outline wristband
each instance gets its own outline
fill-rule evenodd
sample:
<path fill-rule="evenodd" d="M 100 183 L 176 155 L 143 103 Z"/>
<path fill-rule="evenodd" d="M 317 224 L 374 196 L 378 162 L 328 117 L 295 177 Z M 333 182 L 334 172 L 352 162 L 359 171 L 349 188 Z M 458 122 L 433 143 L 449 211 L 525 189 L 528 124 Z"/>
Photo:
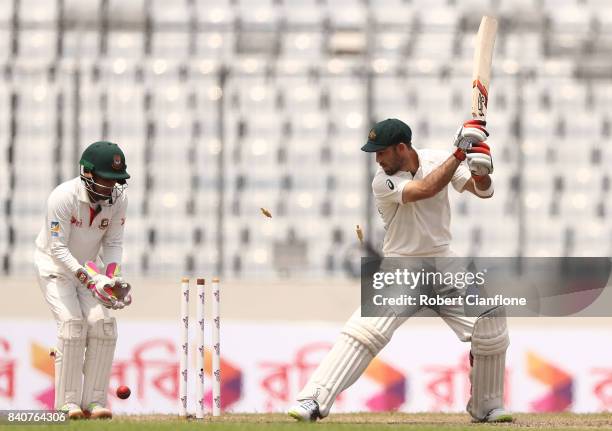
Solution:
<path fill-rule="evenodd" d="M 75 275 L 78 280 L 82 285 L 87 286 L 92 278 L 90 276 L 84 268 L 79 268 L 75 274 Z"/>
<path fill-rule="evenodd" d="M 466 159 L 466 155 L 464 151 L 459 148 L 457 148 L 453 154 L 453 155 L 456 159 L 460 161 L 464 161 Z"/>

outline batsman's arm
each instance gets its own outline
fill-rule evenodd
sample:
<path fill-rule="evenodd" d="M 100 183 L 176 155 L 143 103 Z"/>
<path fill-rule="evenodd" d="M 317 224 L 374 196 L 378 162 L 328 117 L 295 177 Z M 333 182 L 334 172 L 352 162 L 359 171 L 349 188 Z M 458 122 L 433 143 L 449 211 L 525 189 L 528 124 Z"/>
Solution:
<path fill-rule="evenodd" d="M 456 170 L 465 158 L 465 154 L 461 149 L 457 149 L 454 154 L 445 161 L 421 180 L 416 180 L 406 183 L 402 191 L 402 199 L 403 203 L 414 202 L 432 197 L 438 193 L 449 184 Z"/>

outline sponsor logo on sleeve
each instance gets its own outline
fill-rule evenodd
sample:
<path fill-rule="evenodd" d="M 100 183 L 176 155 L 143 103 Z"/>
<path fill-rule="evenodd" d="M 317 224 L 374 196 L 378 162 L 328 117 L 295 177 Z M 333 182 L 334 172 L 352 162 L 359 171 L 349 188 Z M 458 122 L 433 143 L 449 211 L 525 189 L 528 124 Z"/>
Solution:
<path fill-rule="evenodd" d="M 51 221 L 50 225 L 50 229 L 51 237 L 59 237 L 60 230 L 60 226 L 59 222 L 55 221 Z"/>
<path fill-rule="evenodd" d="M 388 180 L 387 178 L 386 183 L 390 190 L 394 190 L 395 187 L 393 182 L 389 179 Z"/>
<path fill-rule="evenodd" d="M 101 220 L 99 227 L 99 229 L 104 229 L 108 228 L 109 224 L 109 219 L 107 218 L 105 218 Z"/>

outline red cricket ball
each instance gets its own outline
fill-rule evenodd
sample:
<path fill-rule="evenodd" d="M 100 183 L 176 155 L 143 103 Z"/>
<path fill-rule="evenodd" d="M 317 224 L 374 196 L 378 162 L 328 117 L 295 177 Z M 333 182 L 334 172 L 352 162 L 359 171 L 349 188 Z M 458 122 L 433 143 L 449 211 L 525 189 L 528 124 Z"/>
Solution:
<path fill-rule="evenodd" d="M 130 396 L 131 392 L 130 388 L 128 386 L 122 385 L 117 388 L 116 393 L 117 397 L 121 399 L 126 399 Z"/>

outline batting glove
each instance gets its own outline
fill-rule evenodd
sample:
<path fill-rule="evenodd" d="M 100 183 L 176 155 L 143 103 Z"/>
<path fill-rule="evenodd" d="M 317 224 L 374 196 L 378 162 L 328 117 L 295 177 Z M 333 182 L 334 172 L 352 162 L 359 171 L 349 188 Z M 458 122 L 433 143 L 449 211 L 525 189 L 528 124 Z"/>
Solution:
<path fill-rule="evenodd" d="M 464 151 L 465 151 L 473 145 L 479 142 L 485 142 L 489 135 L 486 129 L 486 121 L 480 120 L 468 120 L 459 128 L 456 134 L 454 142 L 454 146 Z"/>
<path fill-rule="evenodd" d="M 468 166 L 473 176 L 476 178 L 491 174 L 493 173 L 493 163 L 490 148 L 485 142 L 479 142 L 472 145 L 472 147 L 466 150 L 466 157 Z"/>

